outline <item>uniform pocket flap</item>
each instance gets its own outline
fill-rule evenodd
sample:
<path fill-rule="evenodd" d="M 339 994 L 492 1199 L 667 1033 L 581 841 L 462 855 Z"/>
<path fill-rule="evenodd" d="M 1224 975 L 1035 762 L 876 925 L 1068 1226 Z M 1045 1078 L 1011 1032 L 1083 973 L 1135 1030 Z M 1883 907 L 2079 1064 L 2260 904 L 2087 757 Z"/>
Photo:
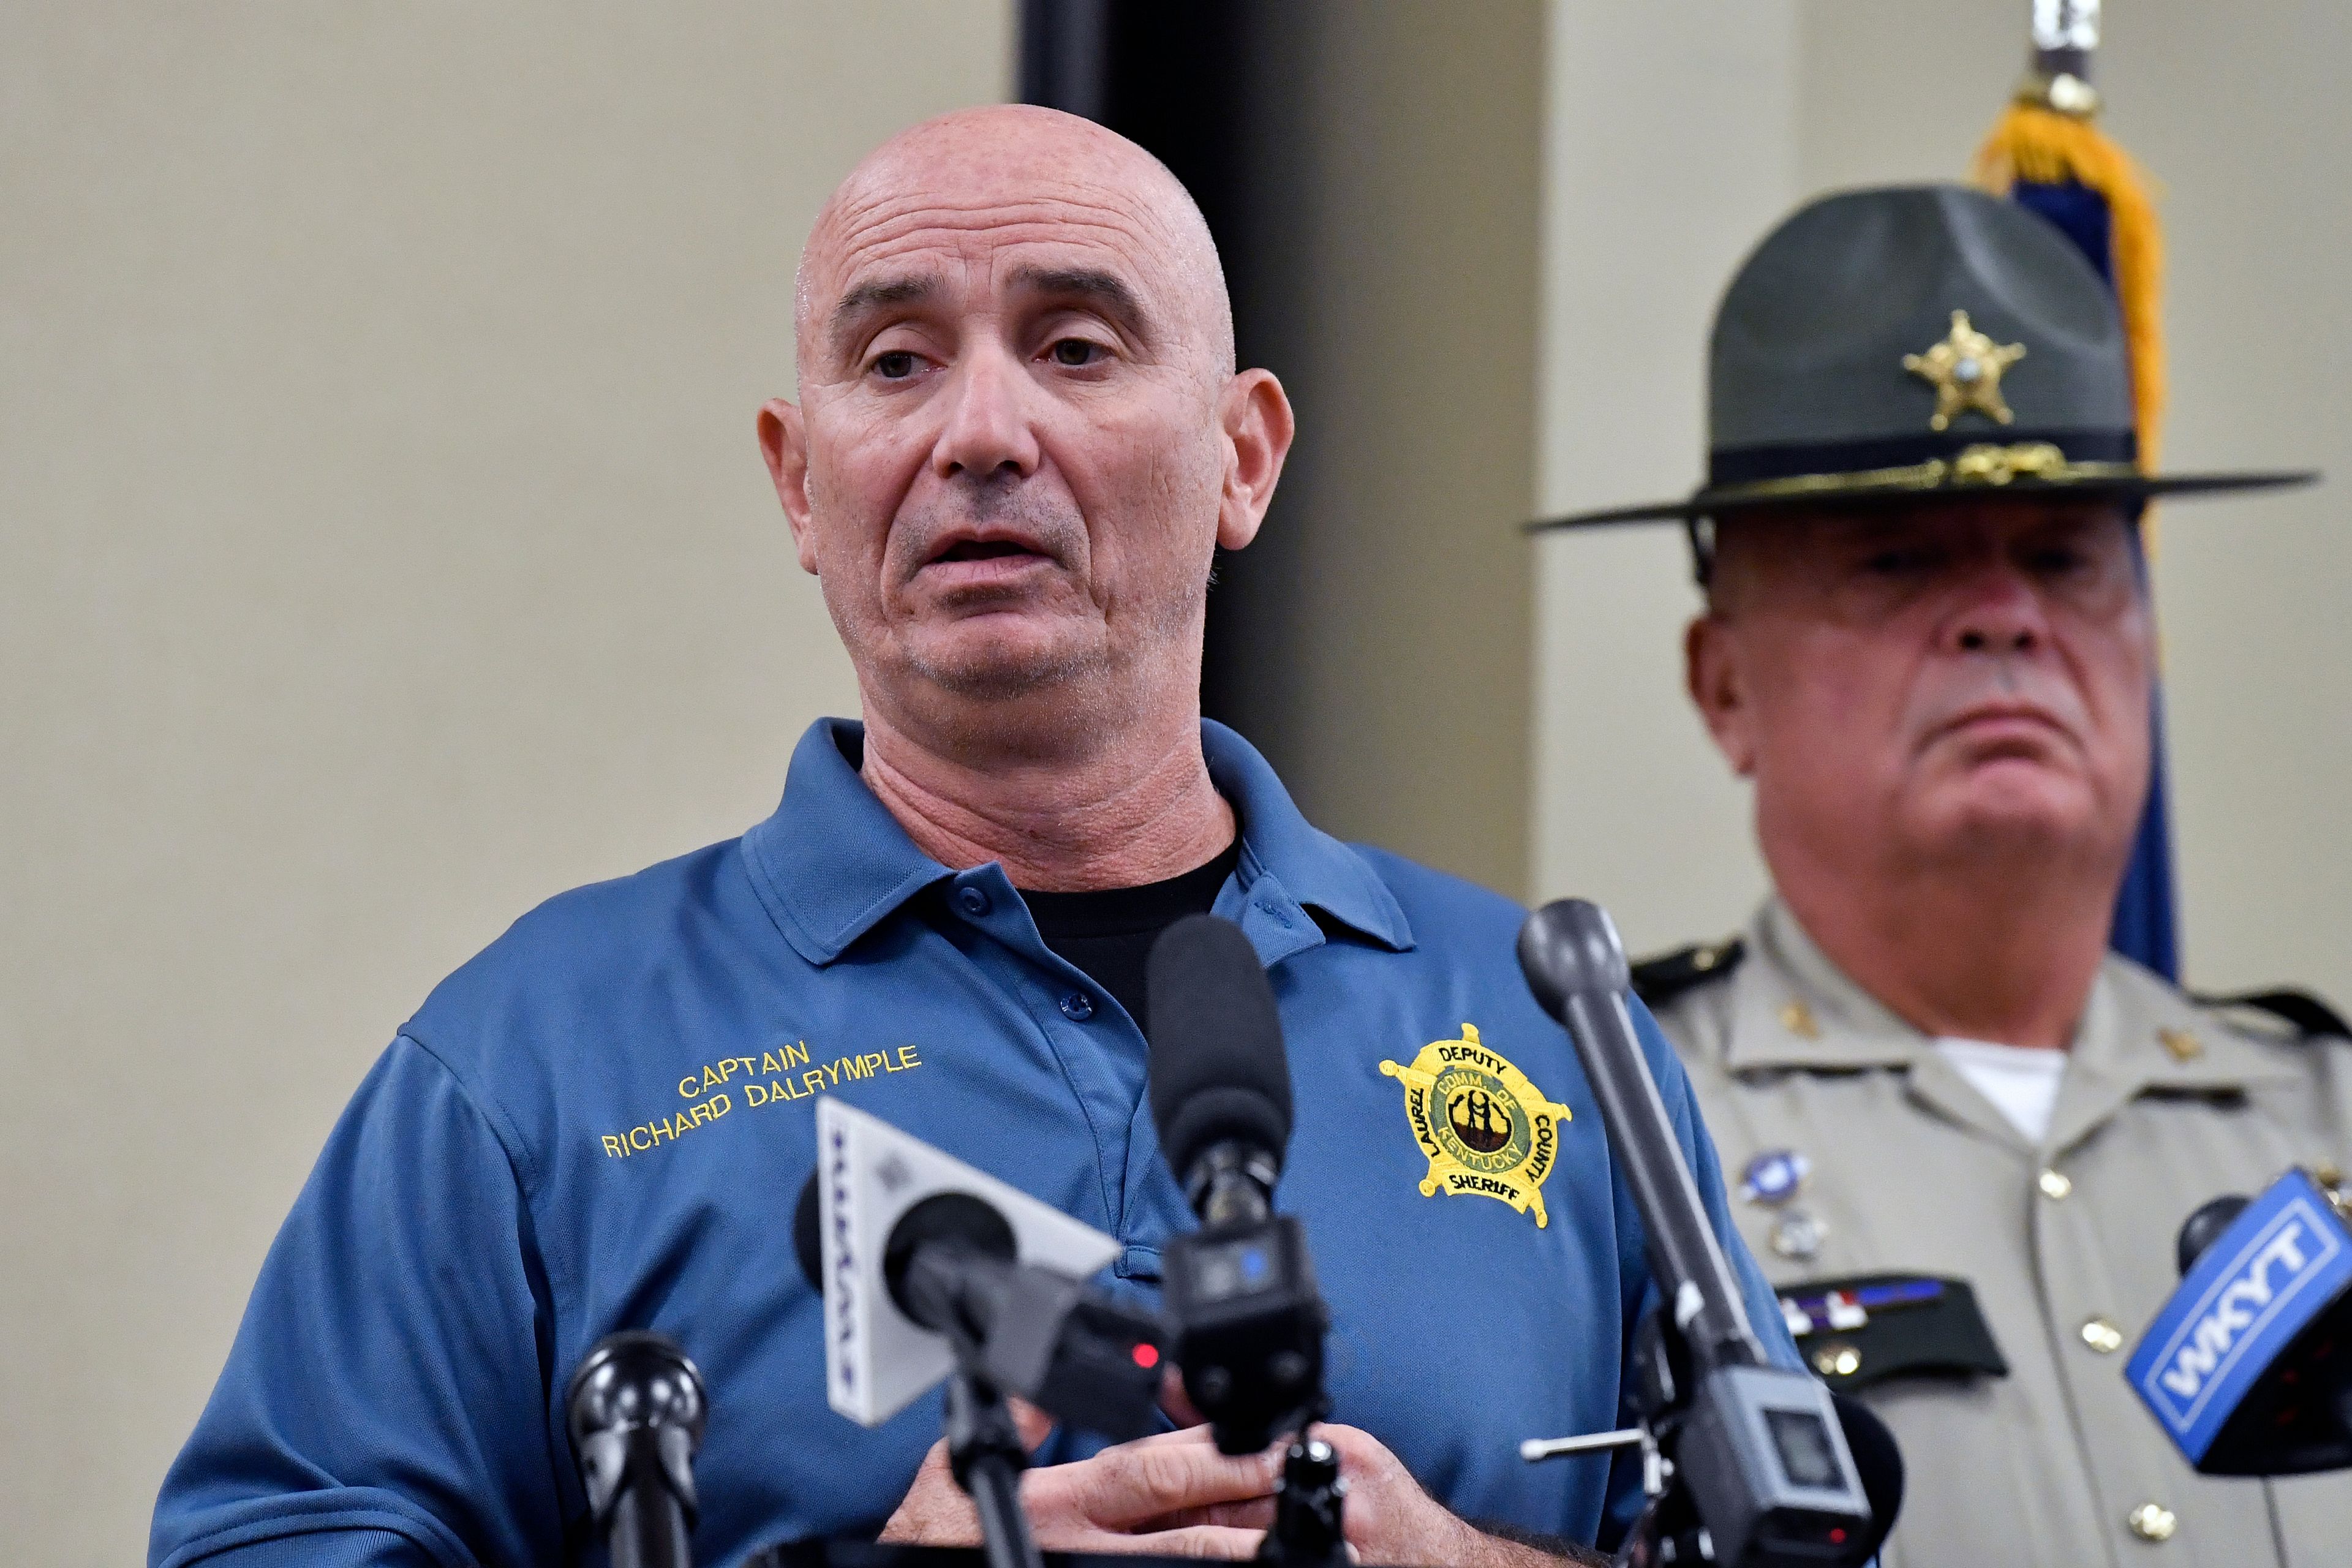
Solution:
<path fill-rule="evenodd" d="M 1783 1287 L 1777 1291 L 1783 1316 L 1807 1365 L 1835 1391 L 1853 1393 L 1895 1378 L 1912 1376 L 2006 1376 L 2010 1369 L 1966 1280 L 1912 1274 L 1872 1274 L 1811 1280 Z"/>

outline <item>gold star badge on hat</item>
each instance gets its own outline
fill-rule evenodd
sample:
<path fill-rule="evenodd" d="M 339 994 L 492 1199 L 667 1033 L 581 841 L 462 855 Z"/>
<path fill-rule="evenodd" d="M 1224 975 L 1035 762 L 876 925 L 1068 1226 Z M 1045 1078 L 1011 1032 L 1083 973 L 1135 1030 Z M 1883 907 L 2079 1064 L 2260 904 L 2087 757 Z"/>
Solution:
<path fill-rule="evenodd" d="M 1928 423 L 1933 430 L 1945 430 L 1955 415 L 1974 409 L 2006 426 L 2014 416 L 2000 393 L 2002 372 L 2027 353 L 2023 344 L 1996 345 L 1990 337 L 1973 328 L 1966 310 L 1953 310 L 1949 335 L 1920 354 L 1906 354 L 1902 367 L 1936 386 L 1937 405 Z"/>

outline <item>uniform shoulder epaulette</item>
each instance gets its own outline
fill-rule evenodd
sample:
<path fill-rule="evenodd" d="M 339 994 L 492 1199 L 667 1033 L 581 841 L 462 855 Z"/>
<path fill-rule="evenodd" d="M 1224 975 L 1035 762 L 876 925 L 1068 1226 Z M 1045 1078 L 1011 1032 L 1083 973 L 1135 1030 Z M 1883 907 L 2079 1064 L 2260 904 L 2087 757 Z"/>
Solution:
<path fill-rule="evenodd" d="M 2190 1000 L 2205 1007 L 2219 1009 L 2246 1008 L 2267 1013 L 2289 1024 L 2305 1037 L 2320 1036 L 2352 1037 L 2352 1026 L 2326 1002 L 2310 993 L 2288 988 L 2276 988 L 2228 994 L 2190 993 Z"/>
<path fill-rule="evenodd" d="M 1683 993 L 1701 984 L 1730 973 L 1745 957 L 1744 941 L 1737 936 L 1719 942 L 1696 944 L 1633 963 L 1629 969 L 1633 991 L 1653 1011 L 1666 1005 Z"/>

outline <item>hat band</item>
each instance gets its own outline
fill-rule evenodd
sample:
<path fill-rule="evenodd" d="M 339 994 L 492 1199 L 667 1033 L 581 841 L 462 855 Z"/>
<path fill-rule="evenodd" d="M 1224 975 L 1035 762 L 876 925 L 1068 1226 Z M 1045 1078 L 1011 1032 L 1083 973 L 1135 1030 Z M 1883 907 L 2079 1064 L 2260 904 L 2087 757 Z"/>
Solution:
<path fill-rule="evenodd" d="M 1946 435 L 1871 441 L 1780 445 L 1717 449 L 1711 456 L 1708 491 L 1712 498 L 1725 500 L 1894 489 L 1928 490 L 1958 486 L 2000 486 L 2021 479 L 2053 484 L 2138 477 L 2133 434 L 2127 430 L 2019 431 L 2008 443 L 1962 442 Z"/>

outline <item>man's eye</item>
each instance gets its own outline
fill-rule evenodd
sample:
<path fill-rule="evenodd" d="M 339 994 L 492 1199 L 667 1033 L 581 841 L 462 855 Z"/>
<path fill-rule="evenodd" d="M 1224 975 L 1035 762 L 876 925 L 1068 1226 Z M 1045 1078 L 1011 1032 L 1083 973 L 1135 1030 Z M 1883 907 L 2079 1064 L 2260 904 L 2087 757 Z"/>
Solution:
<path fill-rule="evenodd" d="M 2030 569 L 2037 574 L 2047 576 L 2066 575 L 2081 570 L 2086 563 L 2086 557 L 2080 552 L 2066 548 L 2048 548 L 2032 552 L 2028 559 Z"/>
<path fill-rule="evenodd" d="M 1895 576 L 1916 574 L 1931 565 L 1929 552 L 1911 549 L 1890 549 L 1869 554 L 1864 562 L 1864 570 L 1874 574 Z"/>
<path fill-rule="evenodd" d="M 1053 343 L 1049 352 L 1055 364 L 1071 368 L 1082 368 L 1097 362 L 1105 352 L 1101 345 L 1088 340 L 1077 338 L 1065 338 Z"/>
<path fill-rule="evenodd" d="M 909 351 L 890 351 L 877 356 L 872 364 L 873 371 L 885 379 L 894 380 L 904 379 L 912 375 L 918 367 L 917 356 Z"/>

